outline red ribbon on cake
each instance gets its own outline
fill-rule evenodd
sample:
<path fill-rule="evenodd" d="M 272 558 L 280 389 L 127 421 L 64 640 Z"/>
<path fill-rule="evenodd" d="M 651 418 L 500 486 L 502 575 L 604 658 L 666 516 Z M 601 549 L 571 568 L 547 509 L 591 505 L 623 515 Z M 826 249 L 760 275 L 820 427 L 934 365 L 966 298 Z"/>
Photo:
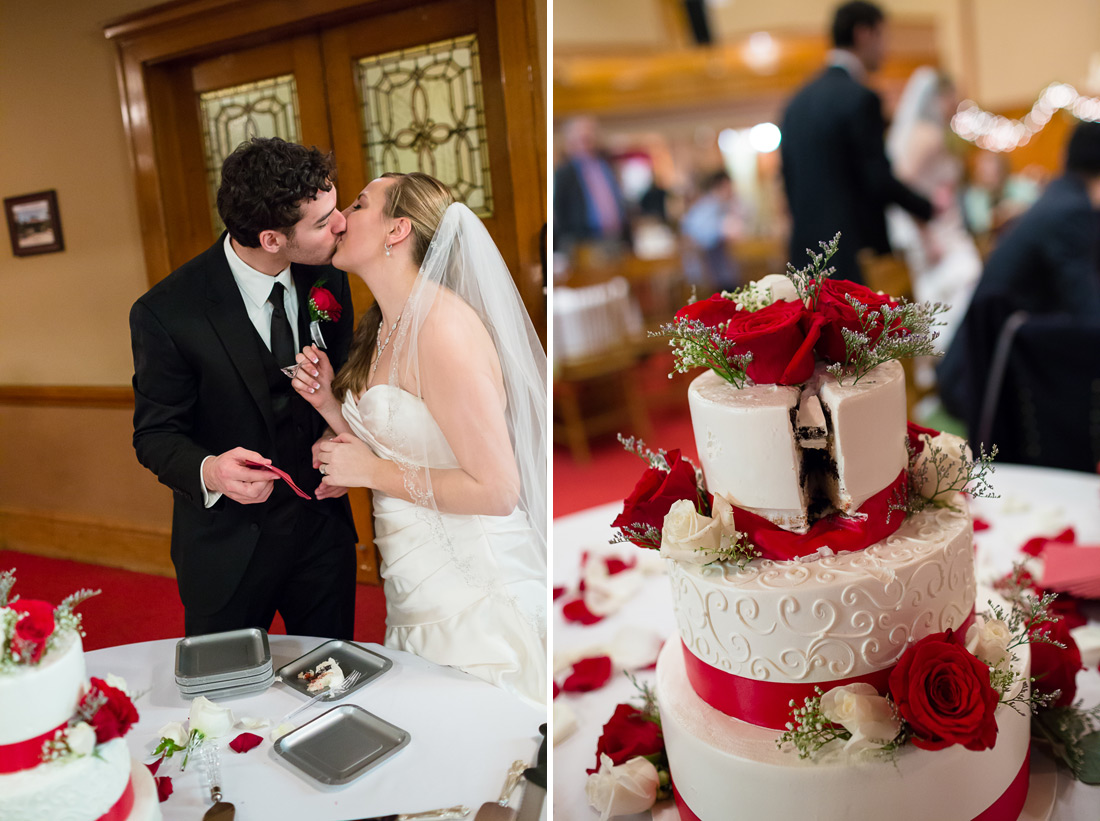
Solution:
<path fill-rule="evenodd" d="M 734 519 L 737 530 L 746 534 L 751 542 L 759 549 L 762 557 L 774 560 L 789 560 L 813 554 L 821 547 L 827 547 L 836 552 L 861 550 L 886 538 L 895 532 L 906 518 L 906 511 L 889 509 L 896 497 L 904 504 L 907 491 L 908 469 L 903 469 L 892 483 L 865 501 L 854 516 L 832 514 L 815 522 L 805 534 L 795 534 L 782 529 L 765 518 L 734 505 Z"/>
<path fill-rule="evenodd" d="M 869 683 L 881 694 L 887 694 L 889 677 L 895 665 L 867 674 L 835 680 L 799 683 L 764 681 L 742 677 L 716 668 L 701 660 L 681 641 L 687 677 L 693 690 L 704 702 L 727 715 L 757 726 L 783 730 L 791 719 L 791 699 L 800 707 L 807 698 L 815 696 L 817 686 L 826 692 L 835 687 L 864 682 Z M 956 630 L 964 636 L 973 620 L 973 611 Z"/>
<path fill-rule="evenodd" d="M 38 736 L 23 741 L 5 745 L 0 745 L 0 773 L 10 773 L 33 768 L 42 763 L 42 751 L 44 743 L 54 738 L 56 732 L 67 726 L 66 721 L 56 727 Z"/>
<path fill-rule="evenodd" d="M 130 814 L 134 804 L 135 798 L 132 777 L 127 782 L 126 788 L 119 800 L 104 814 L 97 819 L 97 821 L 126 821 Z"/>
<path fill-rule="evenodd" d="M 1029 784 L 1030 762 L 1030 749 L 1021 767 L 1014 779 L 1005 792 L 984 811 L 972 821 L 1017 821 L 1026 801 Z M 674 799 L 681 821 L 703 821 L 689 807 L 677 789 L 675 783 L 675 778 L 673 775 L 672 790 Z"/>

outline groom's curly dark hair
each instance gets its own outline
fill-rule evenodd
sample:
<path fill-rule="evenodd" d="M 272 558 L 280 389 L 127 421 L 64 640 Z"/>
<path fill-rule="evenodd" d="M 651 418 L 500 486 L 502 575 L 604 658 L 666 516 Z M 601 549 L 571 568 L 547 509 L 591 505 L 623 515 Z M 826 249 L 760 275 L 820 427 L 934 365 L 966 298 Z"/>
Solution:
<path fill-rule="evenodd" d="M 238 146 L 225 160 L 222 167 L 222 177 L 217 196 L 218 211 L 232 238 L 245 247 L 259 247 L 259 234 L 265 230 L 279 230 L 293 240 L 294 228 L 301 216 L 301 203 L 315 198 L 318 191 L 331 191 L 337 172 L 332 154 L 323 154 L 315 147 L 307 147 L 275 138 L 256 137 Z"/>

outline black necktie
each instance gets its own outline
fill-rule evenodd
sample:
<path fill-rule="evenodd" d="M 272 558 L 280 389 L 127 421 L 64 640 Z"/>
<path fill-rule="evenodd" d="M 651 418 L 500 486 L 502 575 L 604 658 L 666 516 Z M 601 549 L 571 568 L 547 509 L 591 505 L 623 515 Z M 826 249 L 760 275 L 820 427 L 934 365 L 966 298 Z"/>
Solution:
<path fill-rule="evenodd" d="M 278 365 L 284 367 L 295 364 L 296 354 L 292 330 L 286 315 L 284 304 L 284 296 L 285 288 L 281 283 L 275 282 L 268 300 L 272 304 L 273 310 L 270 335 L 271 351 Z"/>

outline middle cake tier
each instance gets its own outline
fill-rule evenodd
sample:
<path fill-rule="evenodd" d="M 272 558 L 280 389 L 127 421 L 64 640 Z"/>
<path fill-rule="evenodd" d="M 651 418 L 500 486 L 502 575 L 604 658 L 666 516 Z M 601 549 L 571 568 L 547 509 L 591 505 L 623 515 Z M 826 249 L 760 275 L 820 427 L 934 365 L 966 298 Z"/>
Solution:
<path fill-rule="evenodd" d="M 968 511 L 941 508 L 909 515 L 894 534 L 864 550 L 797 561 L 755 560 L 742 569 L 726 562 L 700 566 L 674 561 L 668 563 L 679 636 L 688 652 L 688 674 L 698 695 L 717 709 L 759 726 L 782 728 L 789 717 L 788 700 L 813 695 L 814 687 L 867 680 L 883 692 L 887 676 L 909 643 L 948 629 L 964 629 L 973 612 L 976 598 L 971 521 Z"/>

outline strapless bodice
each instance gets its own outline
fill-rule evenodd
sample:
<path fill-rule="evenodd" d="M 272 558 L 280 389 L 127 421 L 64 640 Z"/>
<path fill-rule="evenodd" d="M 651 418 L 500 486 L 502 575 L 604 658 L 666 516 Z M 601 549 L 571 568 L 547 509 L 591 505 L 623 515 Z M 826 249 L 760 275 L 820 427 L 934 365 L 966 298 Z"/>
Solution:
<path fill-rule="evenodd" d="M 406 461 L 433 468 L 457 468 L 459 464 L 445 436 L 422 399 L 398 387 L 387 384 L 379 384 L 370 388 L 357 398 L 349 392 L 342 407 L 342 414 L 357 436 L 367 442 L 378 455 L 392 461 Z"/>

